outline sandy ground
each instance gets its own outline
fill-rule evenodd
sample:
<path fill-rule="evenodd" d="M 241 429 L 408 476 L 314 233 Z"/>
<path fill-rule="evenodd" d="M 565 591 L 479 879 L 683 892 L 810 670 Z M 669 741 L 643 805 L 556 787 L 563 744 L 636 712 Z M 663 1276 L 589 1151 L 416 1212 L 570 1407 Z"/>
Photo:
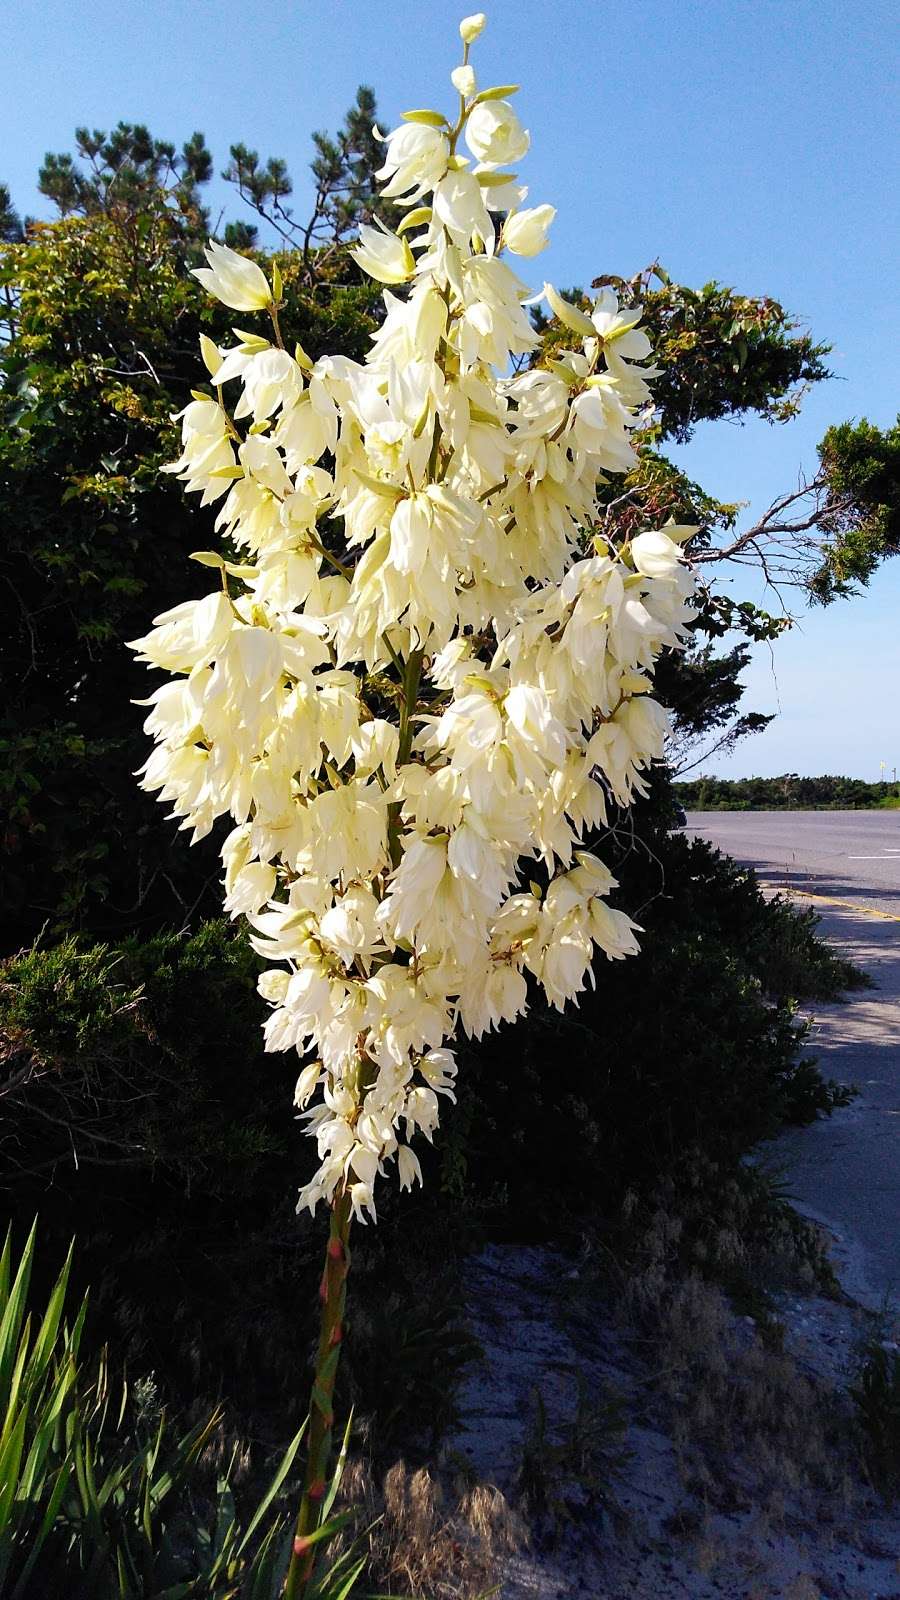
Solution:
<path fill-rule="evenodd" d="M 614 1481 L 615 1519 L 570 1481 L 556 1486 L 565 1505 L 559 1522 L 544 1519 L 531 1546 L 504 1562 L 499 1600 L 798 1600 L 900 1600 L 900 1514 L 887 1514 L 874 1502 L 850 1508 L 822 1500 L 817 1506 L 785 1489 L 759 1499 L 738 1472 L 729 1482 L 696 1490 L 682 1450 L 645 1405 L 649 1373 L 634 1346 L 617 1335 L 601 1306 L 587 1342 L 558 1310 L 576 1266 L 547 1250 L 523 1247 L 491 1247 L 475 1262 L 470 1291 L 471 1322 L 486 1354 L 464 1395 L 465 1428 L 454 1444 L 480 1478 L 513 1495 L 526 1440 L 534 1431 L 534 1393 L 540 1392 L 549 1418 L 573 1415 L 580 1385 L 590 1397 L 615 1391 L 624 1398 L 628 1410 L 627 1463 Z M 810 1370 L 844 1375 L 859 1335 L 854 1308 L 813 1297 L 784 1305 L 790 1344 Z M 735 1326 L 735 1341 L 742 1342 L 743 1327 Z"/>
<path fill-rule="evenodd" d="M 760 1499 L 757 1483 L 717 1496 L 714 1485 L 698 1489 L 685 1469 L 685 1454 L 647 1401 L 653 1382 L 639 1348 L 616 1332 L 607 1308 L 585 1302 L 573 1323 L 579 1266 L 545 1249 L 491 1246 L 472 1266 L 469 1315 L 486 1357 L 468 1380 L 463 1402 L 464 1428 L 453 1445 L 482 1478 L 514 1494 L 527 1440 L 534 1439 L 536 1394 L 540 1392 L 549 1420 L 574 1415 L 580 1388 L 590 1397 L 616 1391 L 626 1401 L 629 1461 L 615 1484 L 616 1515 L 576 1488 L 565 1495 L 565 1515 L 546 1538 L 507 1561 L 498 1595 L 504 1600 L 872 1600 L 900 1600 L 900 1510 L 886 1511 L 872 1498 L 816 1505 L 789 1490 Z M 845 1294 L 844 1302 L 794 1294 L 780 1298 L 788 1351 L 825 1396 L 845 1390 L 876 1310 L 900 1287 L 900 858 L 888 853 L 899 842 L 900 817 L 870 818 L 844 820 L 796 815 L 767 824 L 754 814 L 689 820 L 731 853 L 758 862 L 772 887 L 802 888 L 823 915 L 823 932 L 870 972 L 878 987 L 853 996 L 848 1004 L 820 1008 L 812 1044 L 828 1077 L 857 1083 L 862 1095 L 852 1108 L 764 1147 L 760 1158 L 782 1170 L 798 1208 L 822 1223 Z M 750 1319 L 735 1317 L 727 1338 L 738 1351 L 758 1337 Z M 858 853 L 871 859 L 854 867 L 849 858 Z"/>

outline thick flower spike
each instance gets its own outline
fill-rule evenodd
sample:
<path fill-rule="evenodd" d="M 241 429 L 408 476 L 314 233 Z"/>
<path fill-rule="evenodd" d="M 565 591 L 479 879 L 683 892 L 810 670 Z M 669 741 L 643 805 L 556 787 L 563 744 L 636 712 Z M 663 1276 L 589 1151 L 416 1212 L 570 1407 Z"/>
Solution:
<path fill-rule="evenodd" d="M 532 258 L 545 248 L 556 211 L 547 203 L 527 209 L 514 168 L 530 141 L 509 100 L 513 85 L 479 91 L 467 55 L 486 24 L 480 12 L 461 22 L 464 60 L 453 72 L 457 111 L 412 110 L 386 138 L 381 194 L 407 210 L 399 231 L 363 226 L 353 259 L 385 287 L 383 316 L 365 362 L 282 349 L 277 317 L 281 278 L 215 242 L 195 276 L 229 307 L 271 315 L 273 330 L 238 331 L 230 349 L 202 340 L 203 361 L 231 408 L 198 390 L 181 415 L 182 455 L 170 468 L 215 514 L 228 551 L 196 553 L 217 579 L 207 597 L 171 608 L 133 648 L 168 677 L 150 696 L 146 729 L 156 743 L 141 780 L 198 839 L 229 816 L 222 854 L 227 912 L 250 922 L 253 946 L 268 964 L 258 986 L 269 1007 L 266 1048 L 299 1052 L 296 1110 L 316 1143 L 320 1165 L 299 1198 L 309 1208 L 338 1196 L 347 1213 L 374 1220 L 376 1183 L 390 1167 L 406 1189 L 423 1178 L 413 1142 L 436 1132 L 441 1099 L 455 1097 L 454 1033 L 478 1036 L 525 1011 L 529 978 L 560 1008 L 586 987 L 597 951 L 617 960 L 636 951 L 636 925 L 607 903 L 615 880 L 582 841 L 605 820 L 608 802 L 627 807 L 662 753 L 668 718 L 651 693 L 659 651 L 681 646 L 693 610 L 681 526 L 644 530 L 618 553 L 599 537 L 598 481 L 635 465 L 633 433 L 650 395 L 640 311 L 604 290 L 588 313 L 545 285 L 542 296 L 572 337 L 545 365 L 527 365 L 538 341 L 524 306 L 530 293 L 505 256 Z M 340 1272 L 343 1246 L 336 1240 L 325 1271 Z"/>

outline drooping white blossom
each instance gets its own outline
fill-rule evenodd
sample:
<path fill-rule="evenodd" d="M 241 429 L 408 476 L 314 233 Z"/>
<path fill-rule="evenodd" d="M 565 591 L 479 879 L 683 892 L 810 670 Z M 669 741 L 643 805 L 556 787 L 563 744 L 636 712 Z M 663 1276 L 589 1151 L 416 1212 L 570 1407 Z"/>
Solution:
<path fill-rule="evenodd" d="M 363 225 L 360 229 L 359 245 L 350 252 L 365 273 L 379 282 L 396 285 L 404 282 L 412 276 L 415 264 L 410 248 L 406 240 L 391 233 L 385 228 L 370 227 Z"/>
<path fill-rule="evenodd" d="M 149 697 L 146 730 L 156 742 L 141 777 L 196 839 L 230 818 L 222 850 L 226 912 L 248 919 L 253 947 L 265 960 L 266 1048 L 299 1053 L 296 1106 L 318 1148 L 319 1167 L 299 1199 L 311 1208 L 348 1184 L 357 1216 L 375 1216 L 375 1182 L 393 1164 L 402 1188 L 422 1179 L 413 1139 L 434 1137 L 442 1097 L 455 1097 L 454 1034 L 480 1035 L 525 1012 L 530 984 L 561 1008 L 585 989 L 598 953 L 619 960 L 637 949 L 635 924 L 607 902 L 616 882 L 584 837 L 645 789 L 645 771 L 662 753 L 667 714 L 651 694 L 659 651 L 683 645 L 693 583 L 682 554 L 687 528 L 645 529 L 618 551 L 599 534 L 598 483 L 634 465 L 633 436 L 653 374 L 639 312 L 604 289 L 588 314 L 544 284 L 543 297 L 573 337 L 547 368 L 523 366 L 538 343 L 524 307 L 532 293 L 503 256 L 533 257 L 546 246 L 554 207 L 521 208 L 525 192 L 508 166 L 526 154 L 530 139 L 509 102 L 512 86 L 479 92 L 467 54 L 486 23 L 482 13 L 463 19 L 464 62 L 452 73 L 459 115 L 415 110 L 385 138 L 382 193 L 409 212 L 399 232 L 364 226 L 353 257 L 384 289 L 384 314 L 365 363 L 282 348 L 275 291 L 255 262 L 213 243 L 197 278 L 229 307 L 272 312 L 272 334 L 237 329 L 230 349 L 200 340 L 214 389 L 181 413 L 182 454 L 170 468 L 215 516 L 226 550 L 196 553 L 220 580 L 209 596 L 169 609 L 134 646 L 147 663 L 173 675 Z"/>
<path fill-rule="evenodd" d="M 223 245 L 211 240 L 205 252 L 210 266 L 194 270 L 194 275 L 209 292 L 231 308 L 243 311 L 260 310 L 272 303 L 272 291 L 261 268 L 254 262 Z"/>

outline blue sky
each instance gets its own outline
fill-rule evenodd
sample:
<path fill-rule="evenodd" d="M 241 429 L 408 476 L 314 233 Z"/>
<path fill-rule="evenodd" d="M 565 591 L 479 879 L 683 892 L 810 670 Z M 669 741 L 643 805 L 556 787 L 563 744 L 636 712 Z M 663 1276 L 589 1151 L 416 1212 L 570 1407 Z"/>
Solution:
<path fill-rule="evenodd" d="M 620 0 L 576 0 L 557 8 L 531 0 L 496 0 L 473 56 L 480 82 L 520 82 L 519 111 L 532 133 L 532 151 L 522 169 L 534 203 L 549 200 L 559 208 L 552 248 L 533 265 L 536 287 L 545 275 L 565 285 L 608 271 L 627 274 L 659 257 L 674 277 L 697 286 L 713 276 L 748 293 L 773 295 L 833 344 L 834 381 L 809 398 L 801 418 L 786 427 L 706 425 L 678 457 L 710 490 L 757 513 L 815 463 L 815 445 L 830 422 L 863 415 L 884 426 L 897 414 L 897 169 L 896 14 L 891 4 L 825 0 L 648 0 L 639 8 Z M 297 215 L 305 210 L 311 131 L 337 127 L 361 80 L 374 85 L 385 125 L 410 105 L 451 105 L 448 72 L 458 59 L 456 26 L 464 8 L 446 0 L 242 0 L 22 0 L 3 17 L 7 78 L 0 108 L 0 172 L 21 212 L 49 215 L 34 187 L 43 152 L 70 149 L 76 123 L 107 128 L 121 118 L 146 121 L 158 136 L 180 140 L 202 128 L 220 169 L 234 140 L 286 158 L 294 177 Z M 862 599 L 804 616 L 772 653 L 761 650 L 748 675 L 747 708 L 780 712 L 769 731 L 708 769 L 733 774 L 832 771 L 877 778 L 880 762 L 900 766 L 900 564 L 884 568 Z M 239 214 L 227 186 L 216 180 L 212 205 Z M 739 573 L 728 580 L 733 594 L 759 594 Z"/>

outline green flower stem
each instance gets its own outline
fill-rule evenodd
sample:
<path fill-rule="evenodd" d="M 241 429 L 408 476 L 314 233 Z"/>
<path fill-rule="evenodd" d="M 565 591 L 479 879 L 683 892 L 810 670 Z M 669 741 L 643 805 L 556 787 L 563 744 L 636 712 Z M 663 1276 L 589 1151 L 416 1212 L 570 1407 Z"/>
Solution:
<path fill-rule="evenodd" d="M 422 650 L 412 650 L 405 666 L 399 734 L 398 765 L 403 764 L 409 759 L 414 731 L 412 723 L 412 719 L 417 701 L 424 655 Z"/>
<path fill-rule="evenodd" d="M 317 1524 L 318 1510 L 324 1497 L 332 1447 L 334 1383 L 343 1340 L 346 1281 L 350 1263 L 348 1240 L 352 1215 L 349 1189 L 345 1187 L 338 1191 L 332 1204 L 330 1229 L 320 1290 L 321 1308 L 320 1334 L 308 1418 L 306 1471 L 304 1488 L 296 1522 L 293 1547 L 284 1590 L 284 1600 L 301 1600 L 307 1594 L 315 1563 L 317 1545 L 307 1543 Z"/>

